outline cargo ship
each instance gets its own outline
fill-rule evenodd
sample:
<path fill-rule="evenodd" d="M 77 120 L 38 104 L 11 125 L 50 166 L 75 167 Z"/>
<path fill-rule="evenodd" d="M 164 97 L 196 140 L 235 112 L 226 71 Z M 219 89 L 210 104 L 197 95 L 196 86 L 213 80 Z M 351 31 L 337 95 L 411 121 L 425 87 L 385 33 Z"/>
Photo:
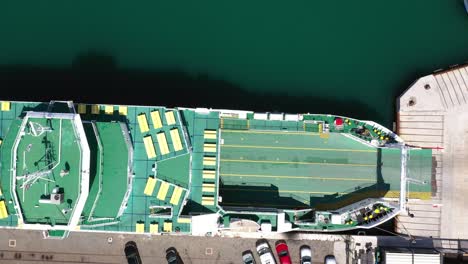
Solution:
<path fill-rule="evenodd" d="M 375 122 L 328 114 L 291 114 L 200 108 L 142 106 L 74 103 L 70 101 L 28 102 L 0 101 L 0 227 L 42 230 L 45 238 L 65 238 L 72 232 L 104 232 L 158 234 L 217 235 L 248 232 L 334 232 L 375 227 L 406 211 L 407 199 L 431 199 L 432 150 L 407 145 L 397 134 Z"/>

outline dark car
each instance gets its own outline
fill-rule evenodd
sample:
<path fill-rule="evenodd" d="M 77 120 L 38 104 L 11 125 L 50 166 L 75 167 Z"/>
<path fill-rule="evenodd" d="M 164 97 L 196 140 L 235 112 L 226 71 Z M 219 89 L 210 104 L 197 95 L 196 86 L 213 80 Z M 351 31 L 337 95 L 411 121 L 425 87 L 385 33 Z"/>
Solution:
<path fill-rule="evenodd" d="M 245 250 L 242 254 L 243 263 L 246 264 L 256 264 L 254 257 L 252 253 L 252 251 L 248 250 L 246 252 Z"/>
<path fill-rule="evenodd" d="M 183 264 L 183 262 L 179 255 L 177 251 L 174 247 L 171 247 L 166 250 L 166 259 L 168 263 L 169 264 Z"/>
<path fill-rule="evenodd" d="M 130 241 L 125 244 L 125 246 L 124 250 L 127 260 L 128 264 L 140 264 L 142 263 L 138 250 L 136 243 L 134 241 Z"/>

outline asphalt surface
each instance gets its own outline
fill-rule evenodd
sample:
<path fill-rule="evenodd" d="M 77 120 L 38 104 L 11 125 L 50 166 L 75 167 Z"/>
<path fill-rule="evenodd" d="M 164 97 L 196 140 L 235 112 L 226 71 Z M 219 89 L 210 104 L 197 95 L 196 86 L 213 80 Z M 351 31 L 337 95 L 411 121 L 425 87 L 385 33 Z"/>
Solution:
<path fill-rule="evenodd" d="M 258 256 L 255 252 L 255 243 L 257 239 L 243 238 L 201 237 L 179 236 L 156 236 L 78 232 L 71 233 L 69 237 L 63 240 L 42 239 L 42 232 L 25 230 L 0 229 L 0 263 L 114 263 L 127 263 L 124 251 L 124 244 L 129 241 L 135 241 L 143 263 L 167 263 L 165 259 L 165 250 L 170 247 L 176 247 L 184 263 L 189 264 L 202 263 L 206 264 L 215 263 L 242 263 L 241 252 L 251 249 L 258 263 Z M 301 240 L 287 240 L 293 263 L 299 263 L 299 247 L 305 244 L 311 246 L 313 257 L 313 263 L 322 263 L 325 256 L 342 250 L 343 241 Z M 275 240 L 268 240 L 273 251 Z M 338 263 L 346 263 L 340 261 L 338 252 Z M 12 248 L 12 244 L 14 240 L 16 245 Z"/>

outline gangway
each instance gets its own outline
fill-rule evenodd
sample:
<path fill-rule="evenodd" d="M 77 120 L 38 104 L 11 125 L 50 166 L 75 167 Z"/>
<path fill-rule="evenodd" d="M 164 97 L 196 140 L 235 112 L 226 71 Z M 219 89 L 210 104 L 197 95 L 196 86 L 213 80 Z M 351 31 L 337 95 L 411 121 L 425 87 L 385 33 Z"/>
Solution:
<path fill-rule="evenodd" d="M 410 178 L 408 176 L 408 159 L 410 148 L 409 146 L 405 145 L 401 145 L 401 168 L 400 191 L 400 198 L 399 196 L 400 210 L 401 212 L 405 212 L 409 215 L 411 216 L 407 207 L 407 205 L 409 194 L 409 183 L 421 184 L 422 185 L 427 184 L 427 182 L 426 181 L 422 181 L 418 179 Z"/>

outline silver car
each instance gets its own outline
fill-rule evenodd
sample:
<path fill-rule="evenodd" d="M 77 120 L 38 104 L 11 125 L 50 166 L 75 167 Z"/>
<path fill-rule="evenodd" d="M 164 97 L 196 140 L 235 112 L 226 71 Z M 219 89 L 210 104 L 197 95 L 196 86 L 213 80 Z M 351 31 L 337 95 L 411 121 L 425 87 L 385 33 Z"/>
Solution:
<path fill-rule="evenodd" d="M 260 258 L 261 263 L 264 264 L 276 264 L 276 262 L 271 250 L 266 240 L 259 240 L 258 242 L 257 240 L 256 246 L 257 252 Z"/>
<path fill-rule="evenodd" d="M 336 260 L 334 256 L 335 255 L 327 255 L 324 260 L 324 263 L 327 264 L 336 264 Z"/>
<path fill-rule="evenodd" d="M 312 262 L 312 253 L 310 247 L 306 245 L 304 245 L 300 247 L 300 263 L 303 264 L 311 264 Z"/>

